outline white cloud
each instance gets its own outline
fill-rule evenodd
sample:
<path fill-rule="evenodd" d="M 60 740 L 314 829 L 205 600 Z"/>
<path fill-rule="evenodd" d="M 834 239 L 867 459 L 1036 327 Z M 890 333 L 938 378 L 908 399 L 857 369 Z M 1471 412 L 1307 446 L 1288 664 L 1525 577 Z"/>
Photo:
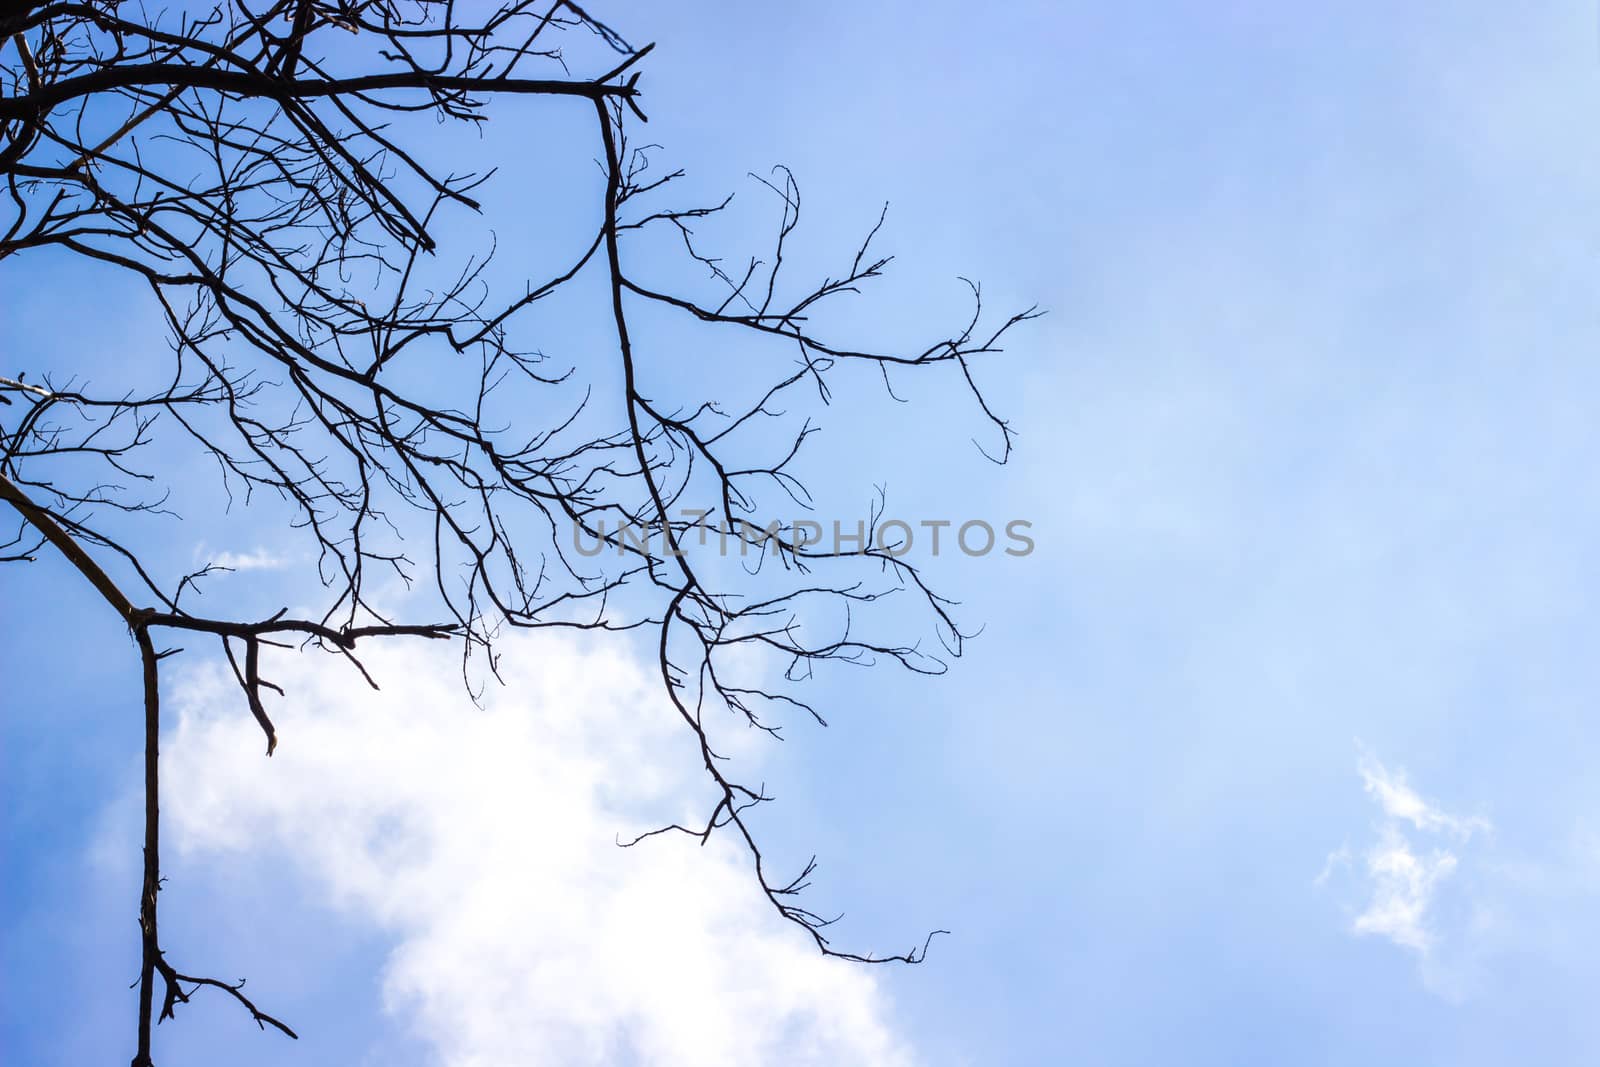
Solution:
<path fill-rule="evenodd" d="M 1347 843 L 1328 855 L 1322 870 L 1313 881 L 1313 885 L 1320 888 L 1326 885 L 1331 877 L 1335 872 L 1349 867 L 1352 857 Z"/>
<path fill-rule="evenodd" d="M 1452 853 L 1436 849 L 1426 856 L 1420 856 L 1392 822 L 1381 829 L 1379 842 L 1366 856 L 1366 870 L 1372 884 L 1372 896 L 1364 911 L 1352 923 L 1356 933 L 1385 936 L 1400 946 L 1426 953 L 1431 946 L 1432 936 L 1427 927 L 1429 908 L 1440 883 L 1454 871 L 1458 861 Z"/>
<path fill-rule="evenodd" d="M 287 561 L 283 558 L 259 548 L 249 553 L 222 552 L 213 561 L 219 566 L 239 570 L 278 569 L 284 566 Z"/>
<path fill-rule="evenodd" d="M 545 636 L 514 637 L 503 646 L 506 688 L 490 687 L 480 709 L 463 699 L 455 653 L 438 646 L 391 645 L 366 659 L 385 690 L 375 694 L 339 659 L 305 654 L 278 675 L 295 683 L 276 711 L 281 743 L 269 761 L 221 670 L 197 673 L 178 687 L 179 725 L 164 754 L 166 780 L 183 782 L 166 806 L 174 836 L 185 853 L 227 864 L 252 851 L 292 866 L 348 912 L 378 924 L 395 939 L 383 976 L 386 1007 L 410 1021 L 450 1067 L 555 1064 L 908 1064 L 913 1053 L 891 1029 L 885 996 L 873 971 L 822 957 L 755 892 L 748 858 L 725 839 L 702 848 L 675 835 L 619 850 L 613 836 L 708 811 L 692 775 L 697 756 L 648 674 L 624 654 Z"/>
<path fill-rule="evenodd" d="M 1366 791 L 1376 798 L 1388 818 L 1409 822 L 1418 830 L 1429 832 L 1444 832 L 1464 841 L 1476 833 L 1490 830 L 1489 822 L 1480 817 L 1463 818 L 1448 814 L 1427 802 L 1408 786 L 1403 769 L 1392 773 L 1369 754 L 1364 754 L 1358 767 Z"/>
<path fill-rule="evenodd" d="M 259 547 L 247 552 L 223 551 L 212 555 L 203 543 L 195 549 L 195 561 L 237 571 L 264 570 L 280 569 L 288 564 L 289 559 Z"/>
<path fill-rule="evenodd" d="M 1461 861 L 1456 851 L 1475 835 L 1493 829 L 1485 818 L 1452 815 L 1422 797 L 1408 785 L 1403 769 L 1391 772 L 1371 754 L 1363 754 L 1358 768 L 1366 791 L 1379 804 L 1383 817 L 1377 828 L 1377 842 L 1362 855 L 1364 905 L 1354 917 L 1350 927 L 1355 934 L 1382 936 L 1428 960 L 1439 941 L 1434 920 L 1441 888 L 1456 872 Z M 1352 866 L 1352 854 L 1347 845 L 1330 854 L 1316 884 L 1323 885 L 1335 869 Z M 1421 844 L 1422 837 L 1443 838 L 1448 846 Z"/>
<path fill-rule="evenodd" d="M 1351 933 L 1382 938 L 1411 953 L 1423 984 L 1432 992 L 1454 1002 L 1486 992 L 1500 960 L 1538 958 L 1562 973 L 1587 973 L 1593 962 L 1581 947 L 1594 942 L 1594 901 L 1600 889 L 1600 848 L 1588 823 L 1580 817 L 1569 832 L 1532 853 L 1509 851 L 1493 837 L 1496 829 L 1484 817 L 1453 815 L 1409 786 L 1402 770 L 1391 771 L 1370 755 L 1363 755 L 1358 772 L 1381 813 L 1370 846 L 1362 850 L 1346 844 L 1330 853 L 1314 884 L 1347 897 Z"/>

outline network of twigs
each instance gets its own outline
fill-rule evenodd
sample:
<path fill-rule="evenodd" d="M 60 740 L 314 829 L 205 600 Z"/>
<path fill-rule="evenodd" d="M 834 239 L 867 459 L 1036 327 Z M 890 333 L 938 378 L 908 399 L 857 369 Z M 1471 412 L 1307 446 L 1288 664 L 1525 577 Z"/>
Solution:
<path fill-rule="evenodd" d="M 832 956 L 916 962 L 927 946 L 883 957 L 840 950 L 827 939 L 828 918 L 798 903 L 815 863 L 791 880 L 771 873 L 747 813 L 768 796 L 741 782 L 714 748 L 706 720 L 714 706 L 774 733 L 787 713 L 822 717 L 790 687 L 820 661 L 885 662 L 936 673 L 965 637 L 944 601 L 905 557 L 871 538 L 847 551 L 827 550 L 760 507 L 761 495 L 807 504 L 796 460 L 814 426 L 785 414 L 800 394 L 825 403 L 840 367 L 949 373 L 994 435 L 993 459 L 1009 456 L 1013 434 L 980 393 L 973 368 L 1029 310 L 980 329 L 981 302 L 949 334 L 906 351 L 869 351 L 818 333 L 818 312 L 877 277 L 889 261 L 872 248 L 878 226 L 819 284 L 793 285 L 785 272 L 785 248 L 800 219 L 800 192 L 786 170 L 763 182 L 779 214 L 775 243 L 736 271 L 700 245 L 696 227 L 728 206 L 663 207 L 677 172 L 654 178 L 627 133 L 645 118 L 638 48 L 573 2 L 466 5 L 440 0 L 290 0 L 150 12 L 135 4 L 91 0 L 13 5 L 0 19 L 0 264 L 49 246 L 126 271 L 146 283 L 170 330 L 168 352 L 141 390 L 98 393 L 67 352 L 6 352 L 0 371 L 0 493 L 20 519 L 0 561 L 24 562 L 51 543 L 128 623 L 145 661 L 146 799 L 138 1067 L 151 1063 L 150 1025 L 203 986 L 228 991 L 259 1023 L 292 1033 L 229 983 L 181 974 L 164 959 L 158 934 L 160 660 L 155 631 L 184 631 L 218 641 L 271 751 L 277 742 L 265 692 L 284 693 L 260 672 L 262 646 L 298 641 L 356 659 L 360 644 L 378 638 L 454 639 L 492 669 L 494 637 L 506 627 L 655 628 L 663 689 L 697 743 L 716 798 L 704 823 L 653 831 L 737 835 L 768 900 Z M 446 173 L 428 160 L 429 126 L 486 121 L 490 102 L 513 93 L 557 97 L 592 112 L 599 169 L 592 240 L 566 265 L 495 304 L 479 257 L 438 283 L 446 216 L 475 209 L 484 175 Z M 166 576 L 148 561 L 140 524 L 165 512 L 167 459 L 180 447 L 210 458 L 231 501 L 271 497 L 309 542 L 326 603 L 318 615 L 244 618 L 201 612 L 184 599 L 216 566 Z M 644 304 L 747 335 L 773 370 L 755 392 L 666 405 L 649 394 L 662 372 L 642 361 L 630 325 Z M 608 294 L 609 345 L 560 367 L 519 337 L 526 312 L 579 279 L 599 276 Z M 858 610 L 894 590 L 920 600 L 943 647 L 867 635 Z M 684 294 L 629 272 L 629 242 L 666 230 L 684 255 Z M 759 531 L 757 550 L 732 569 L 710 557 L 706 529 Z M 770 684 L 729 677 L 725 655 L 753 647 L 788 663 Z M 430 595 L 386 604 L 385 589 L 421 578 Z M 511 395 L 518 410 L 565 412 L 536 422 L 500 418 Z M 574 555 L 579 536 L 606 551 Z M 594 69 L 574 75 L 577 53 Z"/>

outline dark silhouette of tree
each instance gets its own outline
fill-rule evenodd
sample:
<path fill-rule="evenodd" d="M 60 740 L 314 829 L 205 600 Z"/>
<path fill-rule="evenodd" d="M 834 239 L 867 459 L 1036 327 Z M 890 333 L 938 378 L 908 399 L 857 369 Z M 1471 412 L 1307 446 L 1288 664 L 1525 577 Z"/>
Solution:
<path fill-rule="evenodd" d="M 942 373 L 969 395 L 997 461 L 1010 455 L 1011 432 L 980 394 L 974 364 L 1032 310 L 981 329 L 979 300 L 950 334 L 907 350 L 873 351 L 823 332 L 827 310 L 878 276 L 888 261 L 872 249 L 877 226 L 819 284 L 790 284 L 784 253 L 801 217 L 799 190 L 786 170 L 761 183 L 775 196 L 776 244 L 732 270 L 696 231 L 729 205 L 669 206 L 679 171 L 657 176 L 627 138 L 645 119 L 640 49 L 573 2 L 467 5 L 438 0 L 265 0 L 163 10 L 109 0 L 21 2 L 0 15 L 0 170 L 6 185 L 0 256 L 9 270 L 50 246 L 142 278 L 170 331 L 166 349 L 138 361 L 143 388 L 101 393 L 76 370 L 70 352 L 6 352 L 0 378 L 0 496 L 19 519 L 0 560 L 23 563 L 51 545 L 125 622 L 143 660 L 144 826 L 137 1067 L 151 1063 L 151 1027 L 206 986 L 233 997 L 259 1025 L 294 1034 L 233 984 L 184 972 L 163 953 L 158 921 L 160 673 L 172 632 L 220 645 L 271 754 L 277 742 L 268 703 L 286 692 L 262 673 L 262 647 L 295 643 L 348 658 L 376 638 L 460 641 L 468 687 L 494 668 L 494 639 L 504 628 L 655 629 L 662 686 L 698 746 L 716 801 L 703 823 L 653 831 L 738 837 L 773 908 L 809 932 L 822 952 L 858 960 L 919 960 L 927 946 L 883 957 L 840 950 L 827 939 L 828 919 L 799 902 L 815 861 L 794 878 L 773 874 L 746 813 L 769 797 L 739 780 L 714 748 L 705 717 L 716 706 L 775 734 L 785 713 L 822 717 L 792 689 L 819 661 L 884 662 L 936 673 L 964 640 L 951 608 L 900 553 L 873 535 L 845 550 L 778 516 L 809 500 L 796 463 L 815 424 L 790 413 L 827 399 L 848 367 L 868 367 L 887 389 L 904 372 Z M 497 97 L 554 96 L 592 114 L 598 174 L 591 204 L 529 204 L 528 211 L 589 211 L 593 237 L 559 270 L 495 304 L 483 256 L 445 260 L 444 236 L 488 176 L 442 170 L 427 149 L 440 123 L 482 124 Z M 165 575 L 147 549 L 177 476 L 174 456 L 206 456 L 233 504 L 285 508 L 313 551 L 323 600 L 317 613 L 258 617 L 193 606 L 213 566 Z M 667 402 L 658 346 L 638 342 L 644 312 L 679 316 L 747 339 L 761 383 L 729 382 L 725 395 Z M 528 310 L 592 278 L 605 293 L 606 346 L 559 365 L 530 344 Z M 875 632 L 871 605 L 892 591 L 918 600 L 938 641 Z M 685 268 L 664 279 L 630 266 L 630 246 L 663 233 L 674 240 Z M 784 676 L 751 681 L 729 665 L 730 654 L 752 647 L 785 657 Z M 743 540 L 736 565 L 719 548 L 730 529 Z M 398 602 L 385 591 L 421 577 L 420 590 Z"/>

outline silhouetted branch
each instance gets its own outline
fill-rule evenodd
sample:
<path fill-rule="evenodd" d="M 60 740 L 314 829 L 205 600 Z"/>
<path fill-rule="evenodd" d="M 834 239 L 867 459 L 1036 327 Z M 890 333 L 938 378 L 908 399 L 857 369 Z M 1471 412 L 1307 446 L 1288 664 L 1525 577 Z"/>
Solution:
<path fill-rule="evenodd" d="M 131 629 L 144 669 L 146 777 L 138 1066 L 152 1064 L 150 1027 L 206 985 L 229 993 L 259 1025 L 294 1033 L 243 995 L 242 984 L 180 974 L 164 960 L 158 931 L 160 660 L 152 635 L 161 628 L 216 638 L 271 755 L 279 741 L 270 703 L 295 691 L 263 674 L 262 648 L 290 641 L 336 653 L 376 687 L 356 653 L 375 638 L 459 639 L 466 682 L 471 654 L 491 672 L 503 628 L 657 629 L 657 667 L 670 704 L 695 738 L 715 802 L 705 821 L 640 834 L 734 835 L 775 912 L 805 929 L 822 952 L 858 961 L 920 961 L 929 945 L 887 955 L 840 950 L 823 933 L 836 921 L 801 904 L 817 861 L 792 878 L 773 874 L 748 813 L 772 799 L 715 750 L 716 713 L 781 738 L 785 719 L 827 722 L 793 687 L 830 662 L 940 673 L 970 635 L 913 563 L 879 537 L 882 491 L 868 507 L 857 547 L 823 549 L 792 516 L 814 506 L 806 455 L 829 402 L 860 368 L 897 400 L 891 374 L 940 374 L 970 399 L 997 462 L 1010 456 L 1014 432 L 982 392 L 983 366 L 1034 308 L 988 326 L 980 287 L 968 282 L 972 311 L 907 348 L 867 348 L 837 335 L 832 308 L 864 295 L 891 261 L 877 250 L 887 208 L 828 276 L 795 280 L 800 184 L 785 167 L 753 180 L 775 217 L 769 248 L 718 253 L 707 236 L 734 198 L 689 207 L 668 202 L 682 170 L 652 170 L 650 151 L 627 141 L 642 113 L 639 62 L 648 54 L 574 3 L 467 5 L 438 0 L 267 0 L 164 14 L 106 0 L 15 5 L 0 17 L 0 260 L 53 247 L 141 282 L 170 335 L 164 357 L 129 346 L 135 389 L 103 390 L 69 352 L 5 350 L 0 378 L 0 497 L 19 523 L 0 560 L 18 566 L 51 544 Z M 545 272 L 506 290 L 484 254 L 447 262 L 441 247 L 490 176 L 440 171 L 423 148 L 435 122 L 481 124 L 495 98 L 531 94 L 574 101 L 592 113 L 603 184 L 578 206 L 530 200 L 528 212 L 590 212 L 582 239 Z M 306 558 L 303 606 L 266 616 L 204 595 L 224 559 L 170 560 L 155 532 L 196 491 L 175 465 L 200 458 L 231 509 L 265 503 L 284 512 Z M 602 273 L 608 347 L 560 364 L 537 345 L 532 311 Z M 664 316 L 741 341 L 749 381 L 690 381 L 639 331 Z M 755 650 L 783 663 L 754 680 L 731 659 Z M 914 603 L 925 622 L 915 636 L 883 604 Z M 674 269 L 658 254 L 663 242 L 681 254 Z"/>

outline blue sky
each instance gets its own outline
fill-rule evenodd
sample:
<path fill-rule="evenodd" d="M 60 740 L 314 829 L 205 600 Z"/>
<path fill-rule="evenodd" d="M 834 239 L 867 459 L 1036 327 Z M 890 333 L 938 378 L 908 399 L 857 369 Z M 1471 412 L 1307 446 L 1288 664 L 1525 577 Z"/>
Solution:
<path fill-rule="evenodd" d="M 163 1063 L 679 1063 L 694 1042 L 769 1063 L 1587 1064 L 1596 1057 L 1600 878 L 1595 578 L 1600 218 L 1596 14 L 1586 5 L 996 4 L 645 7 L 612 21 L 657 46 L 645 74 L 651 134 L 709 190 L 781 161 L 799 176 L 817 249 L 848 248 L 887 197 L 895 275 L 861 329 L 919 337 L 961 297 L 958 273 L 981 279 L 993 305 L 1049 308 L 984 374 L 993 401 L 1022 433 L 1013 466 L 993 469 L 967 440 L 982 427 L 954 394 L 923 391 L 915 408 L 846 400 L 817 444 L 821 478 L 852 503 L 885 479 L 901 516 L 1032 520 L 1039 547 L 1028 559 L 942 557 L 944 583 L 987 630 L 942 680 L 859 672 L 821 681 L 833 725 L 747 752 L 782 799 L 768 823 L 786 857 L 822 856 L 821 901 L 844 905 L 846 941 L 896 951 L 945 926 L 926 965 L 865 971 L 814 959 L 800 937 L 749 907 L 731 854 L 614 853 L 612 832 L 681 795 L 672 736 L 642 718 L 637 748 L 601 741 L 655 710 L 630 679 L 632 648 L 530 647 L 567 688 L 533 670 L 481 714 L 397 656 L 382 706 L 311 664 L 273 764 L 197 654 L 174 680 L 168 778 L 194 783 L 170 803 L 169 937 L 214 968 L 241 974 L 305 1036 L 292 1048 L 213 1001 L 162 1027 Z M 0 570 L 5 929 L 0 1045 L 17 1064 L 76 1064 L 125 1055 L 134 1013 L 134 655 L 126 637 L 53 560 Z M 149 317 L 134 289 L 100 278 L 97 315 L 67 302 L 75 267 L 61 260 L 4 276 L 9 362 L 77 351 L 103 376 Z M 510 219 L 522 181 L 566 181 L 546 154 L 514 147 L 503 161 L 501 246 L 561 240 L 570 219 Z M 194 516 L 162 534 L 166 551 L 288 552 L 275 530 L 251 540 Z M 463 767 L 426 796 L 403 793 L 420 748 L 455 744 Z M 573 133 L 551 107 L 506 115 L 504 145 Z M 368 752 L 356 727 L 384 714 L 408 724 L 407 742 Z M 242 596 L 282 596 L 267 571 L 238 575 Z M 499 782 L 530 818 L 502 827 L 484 814 L 507 798 Z M 574 777 L 563 789 L 527 784 L 527 765 Z M 626 785 L 591 795 L 582 770 Z"/>

